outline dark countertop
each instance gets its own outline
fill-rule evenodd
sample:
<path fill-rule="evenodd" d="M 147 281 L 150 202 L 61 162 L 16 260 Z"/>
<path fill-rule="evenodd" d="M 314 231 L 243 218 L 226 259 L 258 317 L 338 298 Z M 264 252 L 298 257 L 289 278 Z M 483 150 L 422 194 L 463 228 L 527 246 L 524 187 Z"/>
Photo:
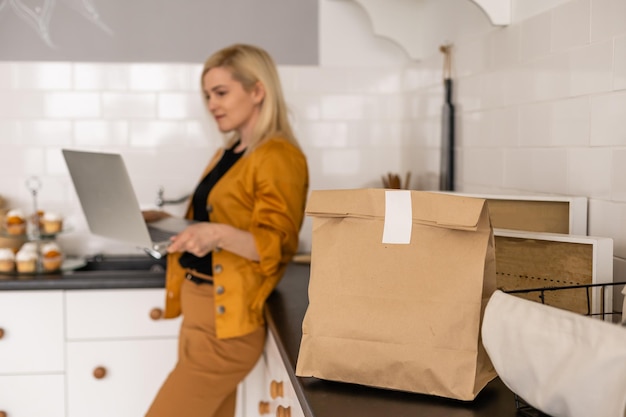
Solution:
<path fill-rule="evenodd" d="M 146 256 L 128 256 L 116 255 L 106 256 L 99 255 L 81 260 L 75 260 L 68 262 L 77 266 L 60 272 L 27 274 L 11 273 L 0 273 L 0 291 L 57 290 L 102 289 L 164 288 L 165 282 L 165 277 L 164 273 L 165 261 L 156 260 Z"/>
<path fill-rule="evenodd" d="M 351 384 L 296 377 L 295 368 L 301 337 L 301 325 L 308 303 L 309 264 L 290 264 L 285 276 L 268 300 L 267 307 L 268 327 L 273 333 L 306 417 L 342 417 L 354 415 L 361 417 L 427 417 L 517 417 L 513 395 L 498 378 L 490 382 L 472 403 L 425 395 L 373 388 Z M 0 275 L 0 290 L 65 290 L 90 289 L 163 288 L 165 280 L 161 262 L 146 258 L 137 263 L 136 258 L 108 257 L 104 263 L 101 259 L 90 260 L 85 267 L 63 273 L 26 275 L 10 274 Z M 128 270 L 129 266 L 136 270 Z"/>
<path fill-rule="evenodd" d="M 108 289 L 158 288 L 164 288 L 165 280 L 163 272 L 138 273 L 129 271 L 116 271 L 115 273 L 106 275 L 100 272 L 78 274 L 74 275 L 65 273 L 63 274 L 49 274 L 14 276 L 0 276 L 0 291 L 51 290 Z"/>

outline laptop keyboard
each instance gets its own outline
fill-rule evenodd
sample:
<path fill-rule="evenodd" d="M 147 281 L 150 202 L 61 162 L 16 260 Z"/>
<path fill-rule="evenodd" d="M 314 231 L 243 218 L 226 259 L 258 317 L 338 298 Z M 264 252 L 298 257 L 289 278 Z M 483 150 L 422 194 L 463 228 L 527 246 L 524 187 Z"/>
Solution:
<path fill-rule="evenodd" d="M 169 241 L 170 237 L 174 235 L 174 233 L 170 232 L 160 229 L 149 227 L 149 233 L 152 241 L 155 242 L 162 242 Z"/>

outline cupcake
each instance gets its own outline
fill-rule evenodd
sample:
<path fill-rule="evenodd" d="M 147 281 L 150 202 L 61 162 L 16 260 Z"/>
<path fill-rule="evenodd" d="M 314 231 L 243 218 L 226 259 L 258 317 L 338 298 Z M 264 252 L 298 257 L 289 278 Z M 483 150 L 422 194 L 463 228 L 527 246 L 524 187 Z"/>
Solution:
<path fill-rule="evenodd" d="M 6 248 L 0 248 L 0 272 L 15 272 L 15 255 L 12 249 Z"/>
<path fill-rule="evenodd" d="M 63 258 L 62 252 L 59 246 L 55 242 L 51 242 L 43 245 L 41 251 L 41 256 L 42 264 L 44 271 L 49 272 L 56 271 L 60 269 L 62 264 Z"/>
<path fill-rule="evenodd" d="M 20 273 L 33 273 L 37 271 L 37 264 L 38 256 L 36 252 L 29 250 L 20 250 L 16 255 L 15 259 L 17 271 Z"/>
<path fill-rule="evenodd" d="M 58 233 L 62 230 L 63 222 L 61 216 L 56 213 L 49 212 L 45 212 L 40 219 L 41 229 L 44 234 L 54 234 Z"/>
<path fill-rule="evenodd" d="M 25 242 L 19 249 L 20 252 L 32 252 L 36 254 L 39 252 L 38 246 L 37 242 Z"/>
<path fill-rule="evenodd" d="M 18 209 L 13 209 L 8 212 L 5 218 L 7 234 L 12 235 L 24 235 L 26 232 L 26 225 L 27 227 L 26 219 L 22 211 Z"/>

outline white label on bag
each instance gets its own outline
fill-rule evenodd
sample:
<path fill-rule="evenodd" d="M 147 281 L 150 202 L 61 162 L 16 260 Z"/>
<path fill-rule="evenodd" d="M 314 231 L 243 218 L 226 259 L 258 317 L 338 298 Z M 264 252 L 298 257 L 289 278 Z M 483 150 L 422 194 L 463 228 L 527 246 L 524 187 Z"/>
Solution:
<path fill-rule="evenodd" d="M 411 192 L 407 190 L 401 190 L 399 191 L 385 191 L 385 209 L 384 228 L 383 232 L 382 243 L 395 244 L 410 244 L 412 228 L 412 209 Z"/>

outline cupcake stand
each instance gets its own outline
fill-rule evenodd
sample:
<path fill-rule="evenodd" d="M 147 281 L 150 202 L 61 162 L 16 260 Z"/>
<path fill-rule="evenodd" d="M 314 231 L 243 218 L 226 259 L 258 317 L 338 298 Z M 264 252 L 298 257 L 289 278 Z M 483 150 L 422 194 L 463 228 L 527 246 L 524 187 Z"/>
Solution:
<path fill-rule="evenodd" d="M 8 275 L 24 275 L 29 276 L 43 274 L 59 273 L 61 271 L 73 270 L 85 266 L 85 259 L 65 257 L 56 242 L 57 234 L 67 232 L 62 228 L 52 230 L 45 228 L 42 223 L 41 212 L 38 207 L 37 198 L 41 185 L 39 178 L 31 177 L 26 181 L 26 185 L 33 197 L 33 215 L 25 217 L 26 227 L 21 234 L 9 233 L 7 226 L 0 228 L 0 247 L 16 252 L 14 261 L 16 265 L 12 268 L 1 268 L 0 274 Z M 52 253 L 53 257 L 48 257 L 45 253 Z"/>

